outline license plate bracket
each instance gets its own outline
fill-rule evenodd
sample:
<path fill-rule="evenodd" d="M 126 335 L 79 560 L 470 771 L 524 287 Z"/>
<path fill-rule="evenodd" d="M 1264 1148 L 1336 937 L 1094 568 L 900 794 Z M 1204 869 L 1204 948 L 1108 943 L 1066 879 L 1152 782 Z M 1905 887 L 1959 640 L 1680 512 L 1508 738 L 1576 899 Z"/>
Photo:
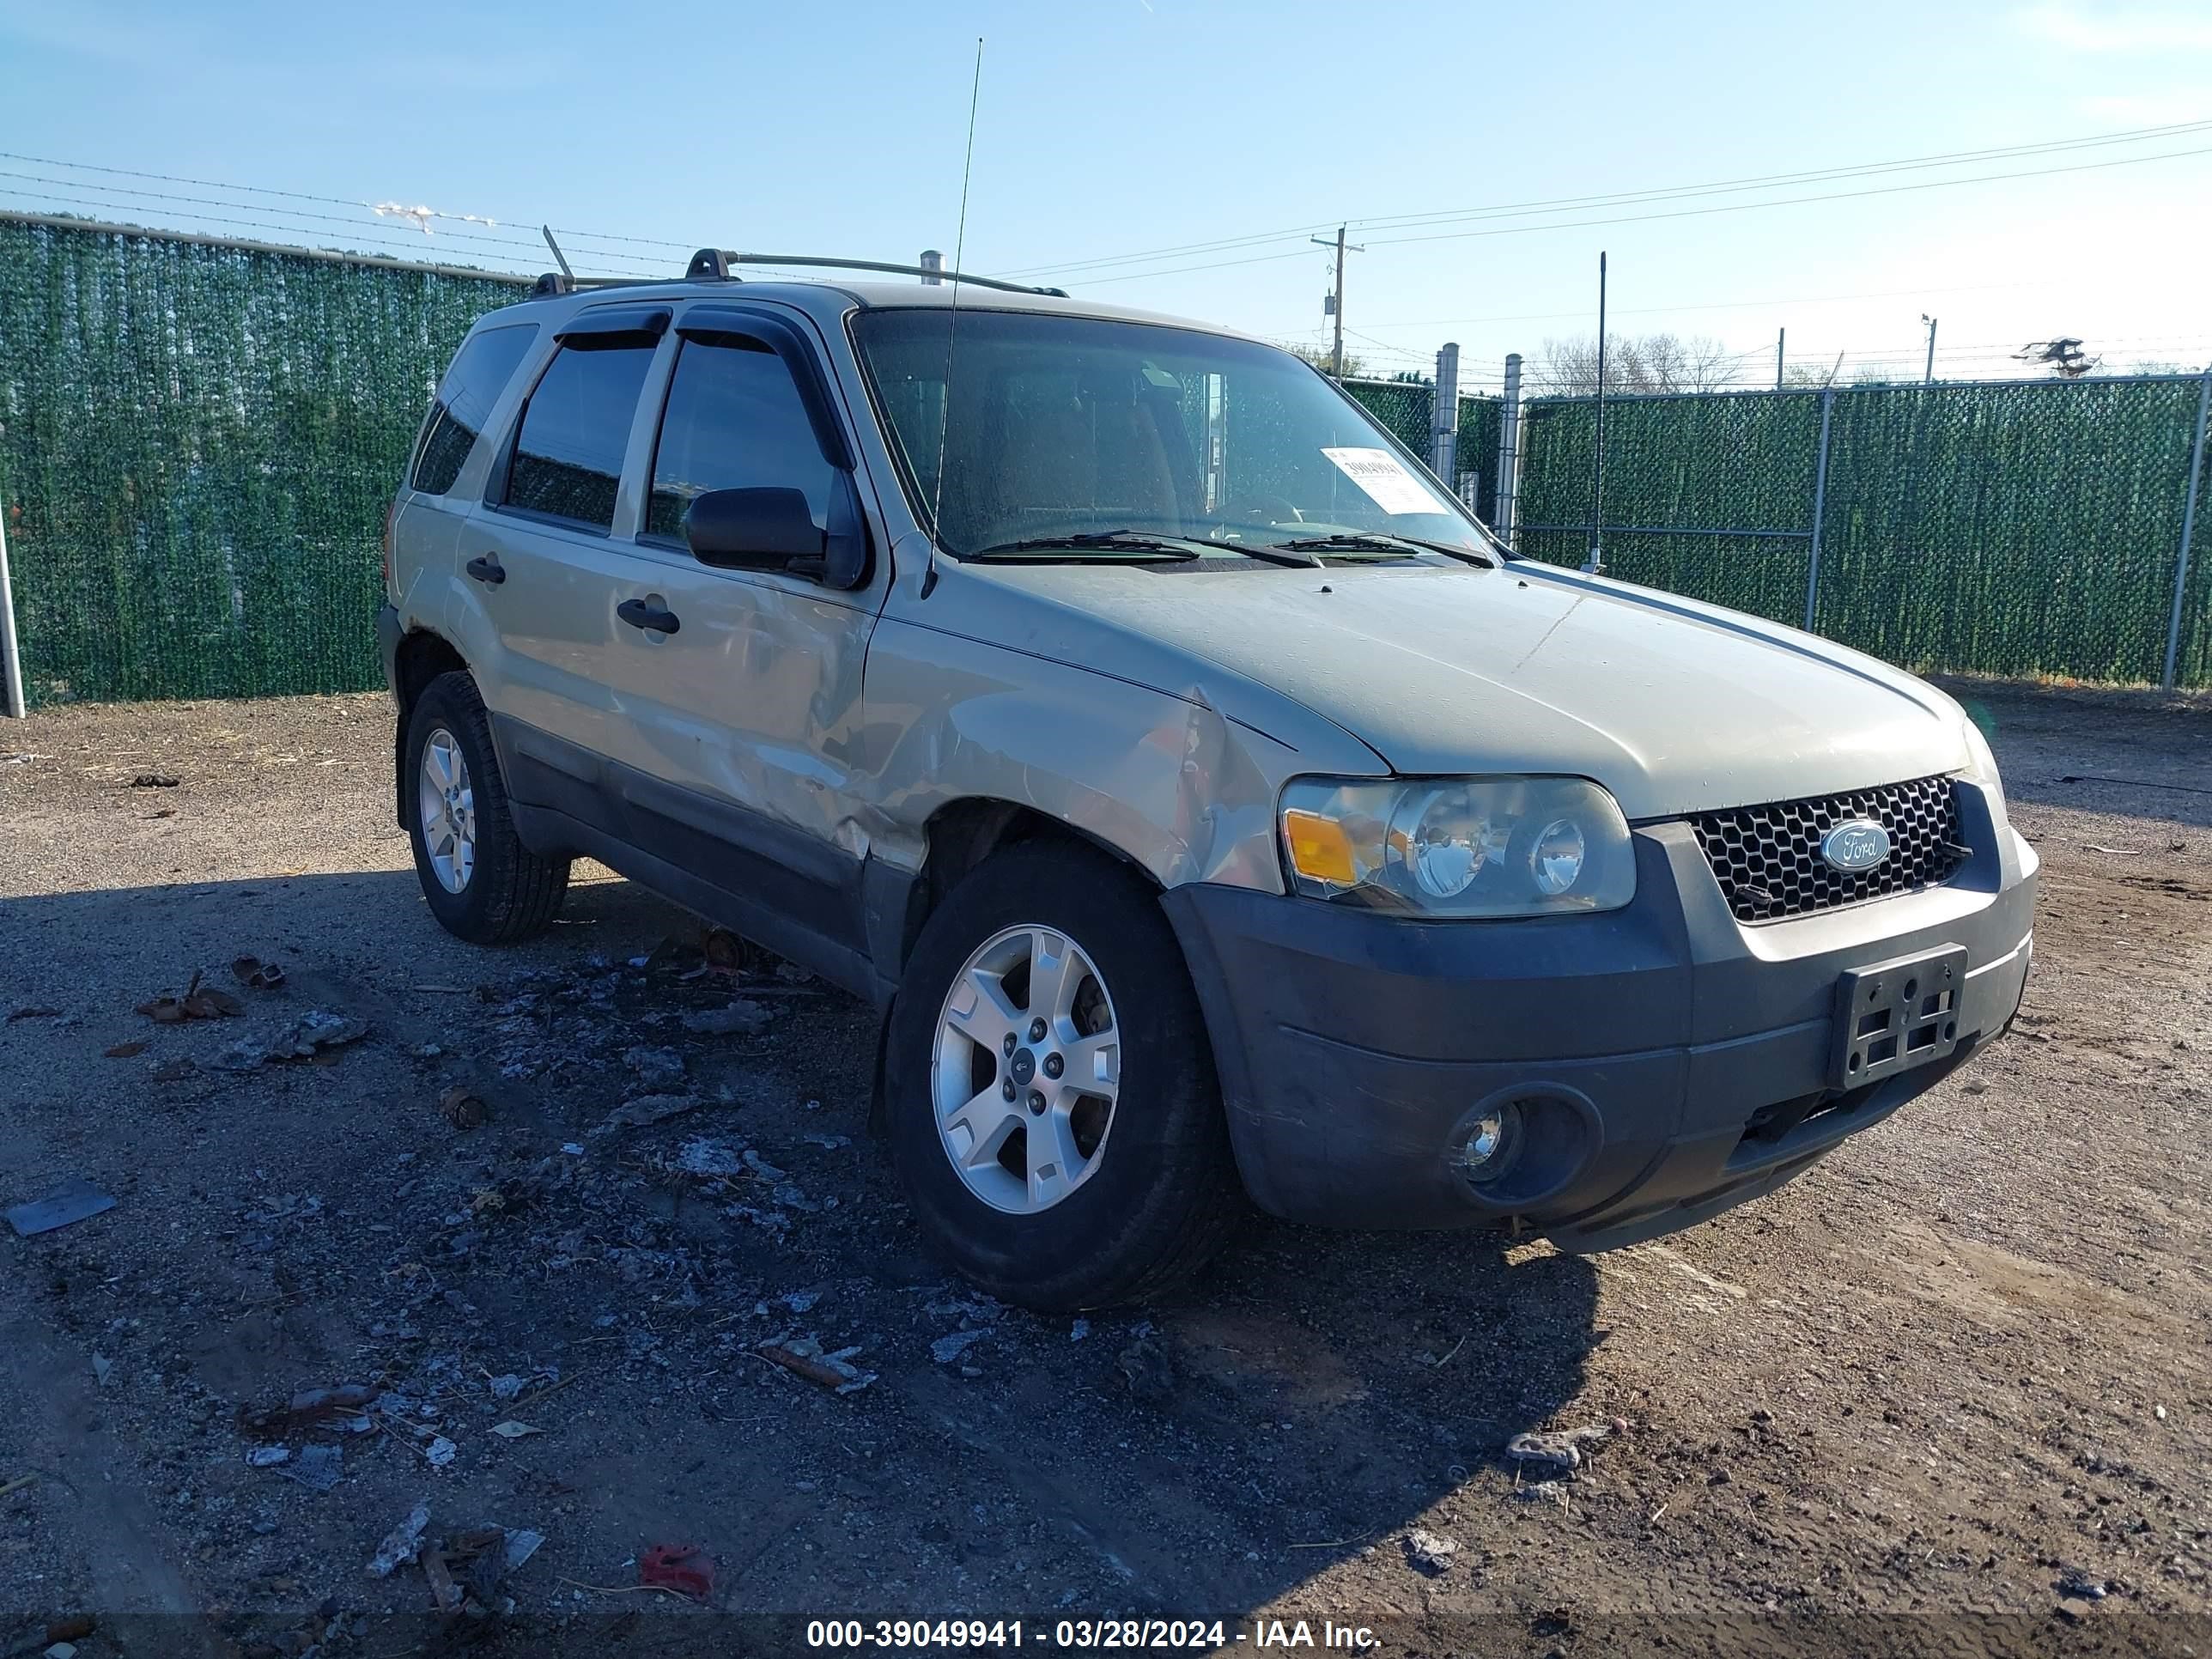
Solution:
<path fill-rule="evenodd" d="M 1966 981 L 1968 955 L 1966 946 L 1948 945 L 1844 972 L 1837 981 L 1830 1081 L 1832 1087 L 1850 1090 L 1949 1056 L 1958 1046 L 1960 1004 Z"/>

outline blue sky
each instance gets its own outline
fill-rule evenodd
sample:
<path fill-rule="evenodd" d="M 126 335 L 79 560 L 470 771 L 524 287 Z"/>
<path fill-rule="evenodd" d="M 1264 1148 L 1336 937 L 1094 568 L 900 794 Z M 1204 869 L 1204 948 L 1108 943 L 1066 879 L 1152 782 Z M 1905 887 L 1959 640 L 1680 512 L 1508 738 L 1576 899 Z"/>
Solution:
<path fill-rule="evenodd" d="M 1027 270 L 1100 298 L 1210 319 L 1285 340 L 1321 340 L 1328 255 L 1300 239 L 1327 224 L 1696 185 L 2212 120 L 2212 4 L 1722 5 L 1259 4 L 1194 0 L 787 6 L 541 3 L 526 6 L 205 3 L 184 10 L 112 0 L 0 0 L 0 149 L 334 199 L 308 202 L 0 160 L 0 207 L 104 212 L 140 222 L 456 259 L 543 258 L 512 240 L 545 219 L 562 228 L 579 268 L 673 270 L 701 243 L 910 259 L 924 246 L 954 246 L 975 40 L 987 40 L 967 234 L 969 270 Z M 1638 205 L 1408 227 L 1355 223 L 1346 311 L 1352 349 L 1379 370 L 1424 366 L 1441 340 L 1462 341 L 1478 385 L 1506 352 L 1589 329 L 1597 250 L 1610 250 L 1617 326 L 1714 335 L 1769 375 L 1776 327 L 1788 326 L 1791 361 L 1918 371 L 1923 311 L 1939 316 L 1938 364 L 1954 374 L 1994 372 L 2015 344 L 2062 332 L 2081 336 L 2113 366 L 2212 357 L 2212 153 L 2137 164 L 2132 157 L 2212 149 L 2212 128 L 2163 140 Z M 1643 215 L 2127 159 L 2094 170 L 1670 218 Z M 1269 234 L 1281 240 L 1050 276 L 1045 267 Z M 495 227 L 434 219 L 432 234 L 367 210 L 380 202 L 488 217 Z"/>

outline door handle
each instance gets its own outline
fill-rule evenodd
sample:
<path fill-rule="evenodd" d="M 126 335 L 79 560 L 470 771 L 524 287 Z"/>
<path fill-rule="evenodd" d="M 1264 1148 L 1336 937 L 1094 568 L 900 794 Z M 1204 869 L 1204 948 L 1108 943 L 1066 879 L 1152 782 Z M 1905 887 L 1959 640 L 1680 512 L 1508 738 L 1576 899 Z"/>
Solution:
<path fill-rule="evenodd" d="M 506 580 L 506 574 L 495 554 L 489 553 L 469 560 L 465 568 L 471 577 L 489 586 L 498 586 Z"/>
<path fill-rule="evenodd" d="M 649 605 L 642 599 L 632 599 L 622 602 L 617 608 L 617 615 L 621 621 L 640 629 L 670 636 L 679 631 L 680 622 L 673 612 L 661 606 Z"/>

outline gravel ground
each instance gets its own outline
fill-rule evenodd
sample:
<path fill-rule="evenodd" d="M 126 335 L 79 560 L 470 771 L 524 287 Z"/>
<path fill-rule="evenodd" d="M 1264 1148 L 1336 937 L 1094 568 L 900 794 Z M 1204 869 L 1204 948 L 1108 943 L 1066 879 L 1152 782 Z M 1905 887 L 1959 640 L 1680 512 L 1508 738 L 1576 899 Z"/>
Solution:
<path fill-rule="evenodd" d="M 391 809 L 389 705 L 379 696 L 56 709 L 0 731 L 0 1206 L 87 1181 L 117 1200 L 108 1212 L 0 1249 L 0 1654 L 42 1649 L 49 1618 L 93 1614 L 78 1653 L 411 1652 L 519 1620 L 530 1650 L 621 1651 L 722 1612 L 1082 1620 L 1112 1613 L 1310 1621 L 1373 1626 L 1390 1651 L 1578 1654 L 1647 1648 L 2172 1652 L 2212 1638 L 2212 1268 L 2204 1120 L 2212 1085 L 2212 703 L 1967 684 L 1991 726 L 2020 825 L 2045 860 L 2036 972 L 2013 1038 L 1774 1197 L 1673 1239 L 1590 1260 L 1480 1236 L 1357 1237 L 1262 1224 L 1176 1304 L 1082 1322 L 1003 1310 L 969 1292 L 926 1255 L 866 1121 L 873 1036 L 864 1010 L 590 866 L 548 939 L 495 954 L 453 941 L 428 919 Z M 394 1641 L 386 1617 L 434 1606 L 416 1559 L 378 1578 L 364 1564 L 419 1502 L 476 1617 Z M 1572 1479 L 1547 1485 L 1503 1452 L 1524 1430 L 1606 1428 Z M 698 1545 L 714 1572 L 702 1600 L 638 1591 L 641 1558 L 662 1543 Z M 240 1004 L 237 1015 L 161 1024 L 133 1009 L 200 975 Z M 873 1381 L 837 1393 L 764 1358 L 767 1345 L 813 1340 Z M 308 1058 L 263 1059 L 315 1010 L 368 1029 Z M 349 1384 L 374 1407 L 288 1419 L 295 1392 Z M 241 987 L 229 964 L 243 953 L 282 963 L 281 989 Z M 502 1580 L 503 1534 L 465 1535 L 484 1524 L 544 1535 Z"/>

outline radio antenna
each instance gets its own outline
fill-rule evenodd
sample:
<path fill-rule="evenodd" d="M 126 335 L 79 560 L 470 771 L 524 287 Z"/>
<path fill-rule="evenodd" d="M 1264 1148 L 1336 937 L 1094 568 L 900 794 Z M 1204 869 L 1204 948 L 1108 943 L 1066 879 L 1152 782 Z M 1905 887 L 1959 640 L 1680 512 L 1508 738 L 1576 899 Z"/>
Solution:
<path fill-rule="evenodd" d="M 932 502 L 927 562 L 919 597 L 927 598 L 938 580 L 935 558 L 945 472 L 953 386 L 953 366 L 964 260 L 964 232 L 972 167 L 973 149 L 985 40 L 978 36 L 973 79 L 953 269 L 943 398 L 941 402 L 939 455 Z"/>

